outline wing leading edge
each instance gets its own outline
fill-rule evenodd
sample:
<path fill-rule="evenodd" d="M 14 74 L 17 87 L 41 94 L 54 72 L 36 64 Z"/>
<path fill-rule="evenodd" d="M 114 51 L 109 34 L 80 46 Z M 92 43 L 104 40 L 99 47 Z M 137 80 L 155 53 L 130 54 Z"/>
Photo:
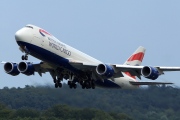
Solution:
<path fill-rule="evenodd" d="M 129 74 L 127 75 L 132 76 L 134 77 L 132 78 L 138 77 L 140 80 L 142 75 L 143 76 L 147 78 L 149 77 L 147 76 L 154 76 L 154 74 L 151 75 L 151 73 L 156 72 L 155 76 L 157 77 L 151 79 L 154 79 L 153 80 L 159 77 L 157 76 L 164 74 L 164 72 L 169 71 L 180 71 L 180 67 L 173 67 L 155 66 L 141 66 L 142 61 L 145 54 L 146 49 L 144 47 L 140 46 L 141 47 L 138 47 L 136 51 L 127 59 L 123 65 L 121 64 L 105 64 L 112 68 L 114 70 L 114 74 L 113 74 L 112 78 L 124 77 L 124 74 L 121 73 Z M 69 63 L 74 67 L 83 71 L 94 71 L 94 72 L 97 76 L 102 77 L 96 73 L 96 69 L 99 64 L 101 64 L 102 63 L 97 64 L 91 63 L 87 63 L 83 61 L 80 61 L 72 60 L 70 58 Z M 144 74 L 142 73 L 146 73 L 146 75 Z M 150 79 L 152 78 L 148 78 Z"/>
<path fill-rule="evenodd" d="M 139 78 L 140 79 L 141 79 L 142 73 L 143 68 L 146 67 L 153 68 L 157 70 L 158 71 L 158 75 L 161 75 L 165 73 L 163 72 L 174 71 L 180 71 L 180 67 L 172 67 L 156 66 L 133 66 L 129 65 L 113 64 L 108 65 L 111 66 L 114 70 L 115 72 L 113 76 L 114 78 L 123 77 L 124 77 L 122 73 L 123 72 L 128 72 L 133 76 L 135 76 Z M 95 71 L 95 70 L 98 65 L 99 64 L 95 64 L 80 62 L 76 63 L 74 62 L 70 62 L 70 64 L 78 69 L 85 70 L 90 70 Z"/>

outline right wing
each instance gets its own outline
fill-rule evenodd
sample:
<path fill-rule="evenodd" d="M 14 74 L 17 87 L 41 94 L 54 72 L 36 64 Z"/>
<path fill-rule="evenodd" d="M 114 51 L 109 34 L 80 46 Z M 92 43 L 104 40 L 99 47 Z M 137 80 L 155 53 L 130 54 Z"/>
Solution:
<path fill-rule="evenodd" d="M 20 62 L 18 67 L 18 63 L 14 62 L 7 62 L 3 61 L 0 63 L 4 64 L 4 69 L 6 73 L 14 76 L 18 75 L 20 72 L 26 75 L 33 75 L 35 71 L 36 72 L 41 76 L 42 76 L 42 73 L 45 73 L 50 71 L 54 69 L 54 67 L 49 64 L 45 62 L 36 63 L 30 62 Z"/>
<path fill-rule="evenodd" d="M 53 69 L 52 66 L 45 62 L 39 62 L 41 63 L 33 64 L 33 65 L 36 72 L 38 72 L 38 73 L 41 77 L 43 72 L 44 73 L 49 72 L 49 70 Z"/>

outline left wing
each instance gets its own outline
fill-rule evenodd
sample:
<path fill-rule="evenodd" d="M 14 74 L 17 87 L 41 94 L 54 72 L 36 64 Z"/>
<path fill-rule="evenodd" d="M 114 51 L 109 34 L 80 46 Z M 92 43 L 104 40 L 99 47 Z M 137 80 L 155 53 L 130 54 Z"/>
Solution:
<path fill-rule="evenodd" d="M 134 66 L 128 65 L 112 64 L 94 64 L 82 62 L 78 61 L 79 62 L 74 62 L 70 61 L 70 64 L 78 69 L 83 70 L 88 70 L 92 71 L 99 76 L 101 76 L 104 74 L 98 74 L 98 66 L 102 65 L 100 66 L 103 68 L 104 66 L 104 71 L 101 73 L 107 73 L 112 70 L 113 72 L 112 76 L 108 77 L 110 76 L 105 75 L 105 77 L 110 78 L 114 78 L 123 77 L 125 76 L 121 73 L 123 72 L 127 72 L 132 76 L 137 76 L 140 80 L 142 75 L 143 76 L 146 78 L 154 80 L 158 78 L 160 74 L 161 75 L 165 73 L 163 72 L 170 71 L 180 71 L 180 67 L 172 67 L 156 66 Z"/>
<path fill-rule="evenodd" d="M 133 85 L 161 85 L 170 84 L 174 84 L 172 83 L 157 82 L 136 82 L 130 81 L 129 83 Z"/>
<path fill-rule="evenodd" d="M 136 76 L 141 79 L 140 75 L 141 77 L 141 75 L 147 78 L 150 77 L 149 79 L 152 79 L 150 78 L 154 79 L 151 76 L 155 76 L 159 77 L 157 76 L 164 74 L 164 72 L 169 71 L 180 71 L 180 67 L 171 67 L 155 66 L 134 66 L 124 65 L 120 65 L 116 64 L 118 65 L 112 65 L 114 69 L 116 69 L 118 71 L 125 72 L 129 72 L 132 76 Z"/>

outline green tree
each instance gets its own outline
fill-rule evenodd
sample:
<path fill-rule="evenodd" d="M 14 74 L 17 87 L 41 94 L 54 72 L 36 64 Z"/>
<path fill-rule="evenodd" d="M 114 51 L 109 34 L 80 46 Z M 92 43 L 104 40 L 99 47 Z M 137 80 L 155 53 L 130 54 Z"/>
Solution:
<path fill-rule="evenodd" d="M 12 118 L 19 118 L 17 117 L 24 118 L 38 118 L 40 116 L 40 112 L 36 110 L 27 108 L 23 108 L 16 110 L 12 116 Z"/>
<path fill-rule="evenodd" d="M 5 119 L 6 117 L 6 119 L 10 117 L 13 111 L 12 110 L 7 108 L 7 107 L 4 106 L 6 105 L 0 104 L 0 117 L 1 119 Z"/>

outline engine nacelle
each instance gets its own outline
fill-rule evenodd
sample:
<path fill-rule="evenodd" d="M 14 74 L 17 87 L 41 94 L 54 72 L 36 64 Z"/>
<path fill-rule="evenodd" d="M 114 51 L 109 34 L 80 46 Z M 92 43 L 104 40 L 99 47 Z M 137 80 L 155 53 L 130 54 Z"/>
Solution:
<path fill-rule="evenodd" d="M 114 70 L 111 66 L 104 64 L 100 64 L 96 67 L 96 71 L 99 75 L 106 76 L 108 78 L 112 77 L 114 74 Z"/>
<path fill-rule="evenodd" d="M 22 73 L 29 76 L 29 75 L 33 75 L 35 71 L 33 64 L 29 62 L 20 62 L 18 66 L 18 70 Z"/>
<path fill-rule="evenodd" d="M 159 77 L 159 73 L 157 69 L 158 68 L 156 68 L 149 66 L 144 66 L 141 71 L 141 74 L 146 78 L 153 80 L 157 79 Z"/>
<path fill-rule="evenodd" d="M 20 72 L 19 72 L 17 67 L 18 65 L 19 64 L 15 63 L 8 62 L 4 64 L 4 69 L 6 73 L 11 75 L 14 76 L 18 75 Z"/>

